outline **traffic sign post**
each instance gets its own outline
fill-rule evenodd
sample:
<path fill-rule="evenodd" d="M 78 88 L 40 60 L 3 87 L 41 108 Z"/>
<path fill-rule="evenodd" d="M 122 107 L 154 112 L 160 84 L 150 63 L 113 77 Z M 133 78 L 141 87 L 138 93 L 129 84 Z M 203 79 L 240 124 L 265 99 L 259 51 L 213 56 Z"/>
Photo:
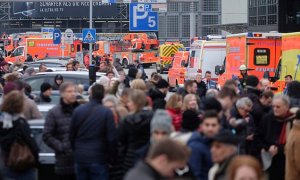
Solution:
<path fill-rule="evenodd" d="M 73 44 L 73 39 L 74 41 L 73 37 L 74 35 L 72 30 L 70 29 L 66 29 L 64 36 L 64 42 L 67 44 Z"/>
<path fill-rule="evenodd" d="M 83 29 L 83 43 L 95 43 L 96 41 L 96 29 L 89 29 L 85 28 L 87 29 Z"/>
<path fill-rule="evenodd" d="M 152 12 L 152 5 L 148 3 L 145 4 L 141 3 L 132 3 L 130 4 L 129 13 L 129 21 L 130 26 L 129 27 L 129 31 L 158 31 L 158 13 L 156 12 Z"/>
<path fill-rule="evenodd" d="M 60 44 L 61 42 L 61 31 L 58 29 L 54 29 L 53 34 L 53 44 Z"/>

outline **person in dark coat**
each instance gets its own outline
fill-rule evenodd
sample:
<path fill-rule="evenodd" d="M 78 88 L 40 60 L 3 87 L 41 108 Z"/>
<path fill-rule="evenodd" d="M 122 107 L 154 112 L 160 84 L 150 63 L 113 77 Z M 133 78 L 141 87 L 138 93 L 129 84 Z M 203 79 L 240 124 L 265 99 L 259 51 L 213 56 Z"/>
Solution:
<path fill-rule="evenodd" d="M 135 78 L 136 80 L 136 76 L 138 72 L 138 69 L 134 67 L 130 66 L 132 67 L 129 67 L 128 74 L 126 76 L 124 81 L 125 85 L 126 88 L 130 88 L 131 84 L 131 83 Z"/>
<path fill-rule="evenodd" d="M 123 68 L 119 58 L 116 58 L 113 64 L 113 65 L 119 73 L 120 70 L 121 71 L 123 71 Z"/>
<path fill-rule="evenodd" d="M 207 91 L 206 83 L 202 80 L 202 78 L 201 74 L 197 74 L 195 80 L 195 81 L 197 85 L 197 94 L 200 98 L 204 97 Z"/>
<path fill-rule="evenodd" d="M 168 91 L 169 85 L 169 84 L 166 80 L 162 79 L 158 81 L 154 88 L 151 88 L 149 91 L 149 95 L 153 102 L 153 110 L 160 109 L 165 109 L 166 103 L 165 98 Z"/>
<path fill-rule="evenodd" d="M 52 87 L 54 91 L 55 90 L 59 90 L 60 86 L 63 82 L 63 76 L 61 74 L 57 74 L 54 78 L 54 82 Z"/>
<path fill-rule="evenodd" d="M 289 109 L 290 102 L 289 97 L 285 95 L 279 94 L 274 97 L 272 104 L 273 110 L 264 116 L 256 133 L 255 138 L 255 143 L 259 151 L 262 152 L 262 161 L 265 162 L 264 154 L 268 154 L 272 156 L 272 161 L 270 165 L 263 168 L 269 173 L 269 179 L 284 179 L 285 175 L 285 160 L 284 147 L 286 143 L 287 136 L 291 127 L 291 123 L 295 115 L 290 112 Z"/>
<path fill-rule="evenodd" d="M 242 139 L 242 141 L 239 148 L 240 148 L 240 152 L 243 154 L 245 153 L 249 153 L 252 148 L 252 143 L 254 138 L 255 128 L 253 117 L 249 114 L 251 110 L 253 105 L 252 101 L 248 98 L 247 97 L 243 97 L 243 98 L 238 99 L 233 108 L 231 109 L 229 123 L 231 131 L 236 135 Z"/>
<path fill-rule="evenodd" d="M 38 154 L 39 150 L 34 138 L 32 134 L 29 126 L 27 122 L 20 114 L 21 114 L 24 102 L 24 96 L 18 91 L 15 90 L 5 95 L 4 100 L 1 107 L 2 115 L 0 121 L 0 139 L 1 153 L 2 157 L 0 157 L 1 161 L 3 158 L 4 162 L 3 175 L 8 179 L 24 179 L 33 180 L 36 176 L 35 169 L 38 164 Z M 35 161 L 29 166 L 25 167 L 21 169 L 15 169 L 7 164 L 12 148 L 12 147 L 17 139 L 28 147 L 33 156 Z"/>
<path fill-rule="evenodd" d="M 96 84 L 91 87 L 91 99 L 89 103 L 82 105 L 75 110 L 72 117 L 72 121 L 70 127 L 70 139 L 72 148 L 74 152 L 74 157 L 76 165 L 76 176 L 77 180 L 86 180 L 99 179 L 104 180 L 108 179 L 109 174 L 108 170 L 108 166 L 114 164 L 114 158 L 117 152 L 117 133 L 116 128 L 114 122 L 114 118 L 113 114 L 109 108 L 102 106 L 102 100 L 104 96 L 105 91 L 103 86 L 99 84 Z"/>
<path fill-rule="evenodd" d="M 143 91 L 139 90 L 133 90 L 129 95 L 129 99 L 127 104 L 131 114 L 124 118 L 120 123 L 118 131 L 119 143 L 122 150 L 121 154 L 123 154 L 122 157 L 124 157 L 121 170 L 123 175 L 131 168 L 134 166 L 135 159 L 135 155 L 138 150 L 149 142 L 150 138 L 150 123 L 154 112 L 144 109 L 147 103 L 147 99 L 146 95 Z"/>
<path fill-rule="evenodd" d="M 154 180 L 171 179 L 175 176 L 175 172 L 180 168 L 185 167 L 190 154 L 189 150 L 186 146 L 168 138 L 165 138 L 156 143 L 152 145 L 145 161 L 141 161 L 137 163 L 135 167 L 128 172 L 123 180 L 133 180 L 137 179 L 150 180 Z"/>
<path fill-rule="evenodd" d="M 35 102 L 40 103 L 50 103 L 51 101 L 52 87 L 49 83 L 45 82 L 41 84 L 40 91 L 41 89 L 40 96 L 37 98 L 36 98 Z"/>
<path fill-rule="evenodd" d="M 200 126 L 201 131 L 197 131 L 193 133 L 191 138 L 190 139 L 187 144 L 190 149 L 191 149 L 192 153 L 189 161 L 189 165 L 190 165 L 194 175 L 195 175 L 198 180 L 207 180 L 208 178 L 208 174 L 209 170 L 213 165 L 210 152 L 211 138 L 215 136 L 219 131 L 221 127 L 221 124 L 216 111 L 207 111 L 205 114 Z"/>
<path fill-rule="evenodd" d="M 55 151 L 55 157 L 56 161 L 55 166 L 55 172 L 59 177 L 59 179 L 71 179 L 71 180 L 75 179 L 74 161 L 73 154 L 69 137 L 69 132 L 71 121 L 72 114 L 75 108 L 79 105 L 76 101 L 76 88 L 74 84 L 70 82 L 66 82 L 61 85 L 60 92 L 61 97 L 60 102 L 49 111 L 45 119 L 45 124 L 43 134 L 43 139 L 45 143 Z"/>
<path fill-rule="evenodd" d="M 290 98 L 290 102 L 291 101 L 290 107 L 300 107 L 300 95 L 299 91 L 300 87 L 300 82 L 298 81 L 294 81 L 290 82 L 287 86 L 287 94 Z"/>

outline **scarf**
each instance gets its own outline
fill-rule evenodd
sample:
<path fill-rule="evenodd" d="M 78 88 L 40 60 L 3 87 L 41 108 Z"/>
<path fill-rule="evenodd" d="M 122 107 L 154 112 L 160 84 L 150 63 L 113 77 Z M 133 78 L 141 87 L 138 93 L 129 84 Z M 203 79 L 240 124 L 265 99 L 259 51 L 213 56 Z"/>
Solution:
<path fill-rule="evenodd" d="M 12 115 L 8 113 L 4 112 L 3 111 L 0 121 L 1 122 L 3 123 L 3 129 L 9 129 L 13 127 L 13 121 L 14 121 L 18 120 L 21 116 L 20 114 L 16 114 Z"/>
<path fill-rule="evenodd" d="M 284 145 L 286 144 L 286 140 L 288 136 L 289 132 L 291 128 L 291 123 L 294 118 L 295 118 L 295 114 L 292 114 L 289 110 L 286 115 L 285 116 L 285 117 L 279 119 L 278 117 L 277 120 L 278 121 L 283 123 L 283 124 L 280 134 L 278 141 L 279 145 Z"/>

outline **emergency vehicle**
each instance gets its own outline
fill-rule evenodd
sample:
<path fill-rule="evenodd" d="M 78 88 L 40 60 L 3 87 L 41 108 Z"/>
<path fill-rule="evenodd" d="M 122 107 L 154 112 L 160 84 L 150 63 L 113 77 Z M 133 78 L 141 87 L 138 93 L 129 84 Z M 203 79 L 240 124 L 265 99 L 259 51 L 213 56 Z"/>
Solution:
<path fill-rule="evenodd" d="M 123 66 L 126 67 L 130 64 L 135 60 L 139 60 L 145 66 L 155 64 L 159 59 L 157 54 L 157 50 L 159 45 L 159 42 L 155 33 L 97 33 L 99 41 L 97 41 L 94 50 L 94 55 L 104 56 L 110 54 L 114 59 L 119 58 Z"/>
<path fill-rule="evenodd" d="M 260 79 L 264 77 L 266 71 L 270 72 L 270 76 L 274 76 L 277 65 L 281 56 L 281 33 L 258 33 L 254 32 L 252 33 L 245 33 L 230 35 L 226 36 L 226 58 L 223 63 L 223 65 L 219 65 L 215 67 L 215 74 L 218 75 L 220 74 L 218 81 L 218 83 L 220 86 L 224 85 L 225 81 L 234 77 L 240 77 L 240 69 L 241 65 L 245 65 L 248 71 L 248 75 L 255 75 Z"/>
<path fill-rule="evenodd" d="M 160 61 L 156 63 L 156 69 L 158 73 L 163 73 L 164 71 L 168 71 L 172 63 L 173 58 L 174 60 L 174 55 L 177 51 L 182 50 L 184 50 L 184 45 L 178 42 L 165 42 L 165 43 L 159 46 L 158 52 L 160 59 Z"/>
<path fill-rule="evenodd" d="M 63 56 L 69 57 L 73 54 L 72 50 L 75 51 L 75 48 L 72 48 L 71 45 L 67 44 L 53 44 L 53 39 L 37 38 L 27 38 L 26 41 L 26 45 L 24 46 L 20 46 L 15 49 L 10 56 L 6 57 L 5 60 L 12 63 L 17 62 L 23 62 L 27 59 L 27 54 L 33 55 L 31 56 L 38 55 L 38 59 L 43 59 L 47 57 L 65 57 Z"/>
<path fill-rule="evenodd" d="M 170 68 L 168 72 L 168 80 L 170 87 L 176 87 L 176 86 L 184 84 L 186 72 L 185 64 L 188 62 L 190 52 L 188 51 L 179 51 L 174 54 L 174 58 L 172 62 L 172 66 Z"/>
<path fill-rule="evenodd" d="M 296 32 L 292 33 L 283 33 L 282 36 L 282 57 L 278 64 L 276 71 L 274 76 L 270 75 L 272 80 L 277 82 L 278 91 L 283 91 L 283 90 L 285 86 L 284 77 L 287 75 L 292 75 L 294 81 L 295 80 L 300 80 L 300 32 Z"/>

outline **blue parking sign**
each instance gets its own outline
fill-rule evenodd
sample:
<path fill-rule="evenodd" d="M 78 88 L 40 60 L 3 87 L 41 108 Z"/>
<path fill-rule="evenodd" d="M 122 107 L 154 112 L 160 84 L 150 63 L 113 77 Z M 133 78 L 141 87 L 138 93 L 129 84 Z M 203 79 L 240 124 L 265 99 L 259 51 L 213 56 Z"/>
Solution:
<path fill-rule="evenodd" d="M 61 42 L 61 31 L 58 29 L 54 29 L 53 32 L 53 44 L 60 44 Z"/>
<path fill-rule="evenodd" d="M 130 4 L 129 15 L 130 24 L 129 29 L 131 31 L 158 31 L 158 13 L 156 12 L 152 12 L 152 8 L 151 4 L 147 3 L 146 4 L 140 3 L 132 3 Z"/>

